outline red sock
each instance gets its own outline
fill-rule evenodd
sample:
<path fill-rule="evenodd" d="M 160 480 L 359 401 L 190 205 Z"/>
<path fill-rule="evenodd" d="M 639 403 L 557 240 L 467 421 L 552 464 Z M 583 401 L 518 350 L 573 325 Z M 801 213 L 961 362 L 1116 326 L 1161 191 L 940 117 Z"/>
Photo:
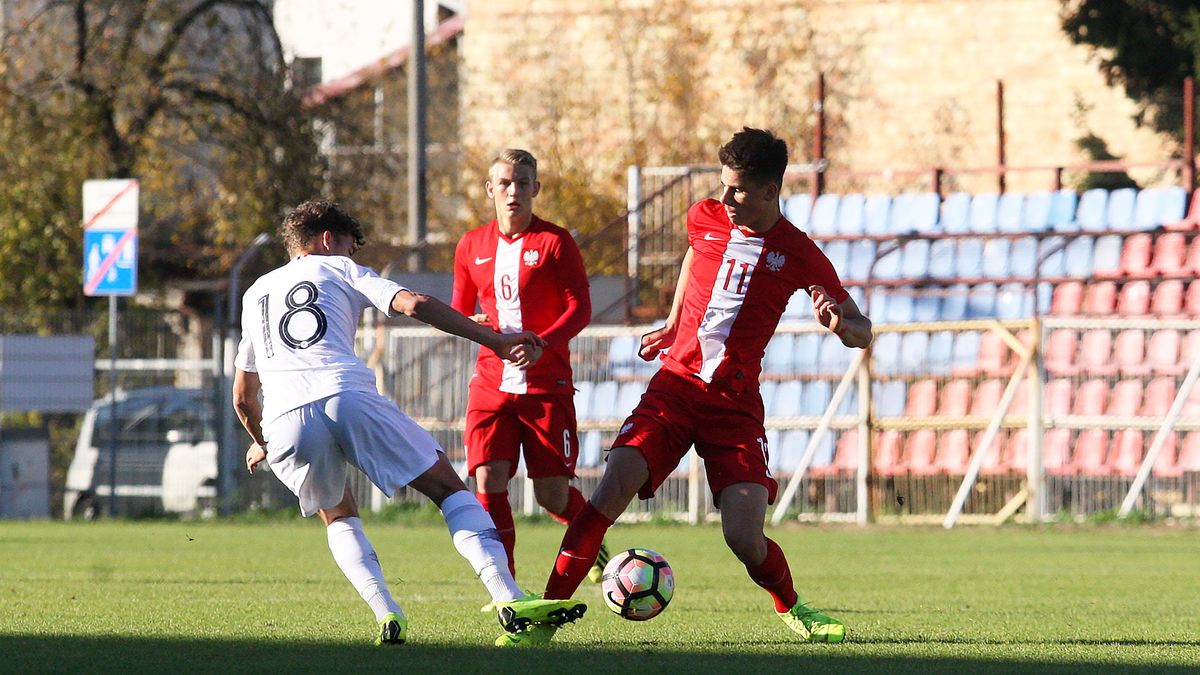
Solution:
<path fill-rule="evenodd" d="M 601 513 L 589 502 L 585 502 L 577 515 L 570 521 L 552 572 L 548 580 L 544 597 L 548 599 L 567 599 L 571 597 L 594 564 L 602 541 L 607 530 L 614 522 Z"/>
<path fill-rule="evenodd" d="M 568 486 L 568 497 L 566 505 L 561 513 L 556 513 L 550 512 L 551 516 L 563 524 L 568 525 L 573 518 L 580 512 L 586 502 L 579 490 L 573 486 Z"/>
<path fill-rule="evenodd" d="M 766 590 L 773 598 L 777 612 L 783 613 L 791 609 L 798 600 L 798 596 L 794 589 L 789 567 L 785 555 L 774 541 L 767 538 L 767 554 L 763 562 L 756 566 L 746 566 L 750 578 L 758 585 Z"/>
<path fill-rule="evenodd" d="M 508 492 L 496 493 L 476 493 L 476 498 L 493 519 L 502 543 L 507 553 L 510 573 L 515 577 L 515 560 L 514 556 L 515 542 L 515 527 Z"/>

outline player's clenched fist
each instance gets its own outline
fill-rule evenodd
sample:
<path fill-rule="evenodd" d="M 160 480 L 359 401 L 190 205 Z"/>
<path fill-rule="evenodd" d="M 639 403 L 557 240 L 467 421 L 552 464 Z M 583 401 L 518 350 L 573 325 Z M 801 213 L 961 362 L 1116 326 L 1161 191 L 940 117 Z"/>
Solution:
<path fill-rule="evenodd" d="M 808 288 L 812 300 L 815 317 L 820 324 L 826 327 L 836 335 L 841 335 L 845 329 L 845 325 L 841 310 L 837 303 L 832 300 L 822 286 L 814 285 Z"/>
<path fill-rule="evenodd" d="M 639 357 L 646 361 L 650 361 L 656 358 L 664 348 L 668 346 L 673 342 L 675 335 L 675 330 L 667 327 L 663 327 L 650 332 L 641 337 L 640 342 Z"/>
<path fill-rule="evenodd" d="M 256 443 L 252 443 L 248 449 L 245 456 L 246 466 L 249 472 L 253 474 L 256 468 L 266 457 L 266 451 L 262 446 Z"/>
<path fill-rule="evenodd" d="M 544 350 L 545 342 L 540 336 L 530 331 L 525 331 L 520 333 L 506 334 L 500 335 L 500 346 L 494 351 L 503 359 L 511 362 L 523 369 L 530 367 L 540 358 Z"/>

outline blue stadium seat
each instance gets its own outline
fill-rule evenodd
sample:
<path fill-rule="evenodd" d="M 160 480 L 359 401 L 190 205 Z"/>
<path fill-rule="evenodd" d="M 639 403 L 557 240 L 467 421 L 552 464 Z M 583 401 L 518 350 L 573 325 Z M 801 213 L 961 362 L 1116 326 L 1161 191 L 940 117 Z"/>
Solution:
<path fill-rule="evenodd" d="M 958 332 L 955 338 L 952 359 L 952 370 L 956 372 L 963 371 L 973 371 L 977 366 L 977 361 L 979 356 L 980 334 L 974 331 Z"/>
<path fill-rule="evenodd" d="M 873 414 L 878 417 L 898 417 L 903 415 L 906 404 L 907 384 L 902 381 L 897 380 L 883 382 L 877 381 L 873 383 Z"/>
<path fill-rule="evenodd" d="M 1090 278 L 1092 274 L 1092 265 L 1094 241 L 1091 236 L 1079 236 L 1069 242 L 1064 250 L 1064 263 L 1066 276 L 1084 279 Z"/>
<path fill-rule="evenodd" d="M 976 238 L 968 238 L 957 241 L 955 276 L 962 278 L 979 278 L 984 276 L 983 265 L 983 240 Z"/>
<path fill-rule="evenodd" d="M 768 469 L 773 473 L 777 473 L 780 467 L 781 443 L 781 438 L 782 432 L 778 429 L 769 427 L 766 431 L 766 438 L 768 450 Z"/>
<path fill-rule="evenodd" d="M 812 320 L 811 300 L 806 291 L 798 290 L 789 299 L 780 321 L 788 321 L 792 322 Z"/>
<path fill-rule="evenodd" d="M 864 230 L 867 235 L 882 235 L 887 233 L 892 199 L 890 195 L 884 194 L 873 194 L 867 198 L 865 206 L 864 221 Z"/>
<path fill-rule="evenodd" d="M 846 289 L 850 296 L 855 302 L 857 306 L 861 309 L 866 306 L 866 292 L 864 288 L 860 286 L 853 286 Z"/>
<path fill-rule="evenodd" d="M 940 197 L 937 193 L 928 192 L 918 194 L 914 197 L 910 214 L 909 228 L 913 231 L 924 234 L 938 232 L 940 228 L 939 220 L 940 202 Z"/>
<path fill-rule="evenodd" d="M 873 277 L 882 280 L 892 280 L 900 278 L 902 257 L 900 248 L 896 246 L 889 251 L 880 255 L 877 249 L 878 258 L 876 260 L 873 271 Z"/>
<path fill-rule="evenodd" d="M 887 234 L 902 234 L 911 232 L 912 212 L 915 195 L 908 193 L 903 193 L 893 197 L 888 221 Z"/>
<path fill-rule="evenodd" d="M 864 230 L 864 208 L 866 199 L 864 195 L 857 193 L 852 193 L 841 196 L 836 220 L 838 234 L 855 235 L 862 234 Z"/>
<path fill-rule="evenodd" d="M 829 380 L 815 380 L 807 383 L 803 390 L 801 409 L 801 414 L 805 416 L 822 416 L 829 404 L 831 391 Z"/>
<path fill-rule="evenodd" d="M 616 419 L 623 419 L 629 415 L 639 402 L 647 387 L 647 382 L 639 381 L 628 381 L 621 384 L 617 396 L 617 400 L 615 404 Z"/>
<path fill-rule="evenodd" d="M 1166 191 L 1156 188 L 1149 188 L 1138 191 L 1135 202 L 1133 221 L 1133 229 L 1141 231 L 1153 229 L 1161 224 L 1160 215 L 1162 208 L 1162 203 Z"/>
<path fill-rule="evenodd" d="M 1130 231 L 1135 229 L 1134 213 L 1137 191 L 1133 188 L 1122 188 L 1112 191 L 1109 195 L 1106 212 L 1106 224 L 1109 229 L 1121 231 Z"/>
<path fill-rule="evenodd" d="M 577 414 L 577 418 L 582 419 L 590 412 L 591 399 L 594 385 L 591 381 L 583 380 L 574 382 L 575 391 L 573 395 L 573 403 Z"/>
<path fill-rule="evenodd" d="M 1078 197 L 1074 190 L 1064 189 L 1052 193 L 1048 215 L 1050 227 L 1057 231 L 1066 232 L 1074 232 L 1080 230 L 1075 220 L 1075 213 Z"/>
<path fill-rule="evenodd" d="M 911 289 L 895 289 L 888 296 L 886 315 L 885 322 L 894 324 L 907 323 L 913 321 L 914 311 L 914 300 L 911 294 Z"/>
<path fill-rule="evenodd" d="M 997 225 L 996 221 L 997 207 L 999 196 L 994 193 L 981 193 L 974 195 L 971 201 L 969 223 L 970 231 L 983 234 L 995 233 Z"/>
<path fill-rule="evenodd" d="M 956 284 L 946 289 L 941 305 L 941 320 L 946 321 L 957 321 L 967 319 L 967 301 L 969 293 L 968 287 L 964 284 Z"/>
<path fill-rule="evenodd" d="M 881 374 L 896 374 L 899 369 L 899 364 L 901 336 L 897 333 L 883 333 L 875 338 L 872 351 L 873 365 L 873 372 Z"/>
<path fill-rule="evenodd" d="M 1103 189 L 1097 188 L 1086 191 L 1080 199 L 1076 217 L 1079 229 L 1086 232 L 1102 231 L 1107 229 L 1107 208 L 1108 192 Z"/>
<path fill-rule="evenodd" d="M 836 271 L 846 269 L 848 262 L 849 241 L 841 240 L 823 242 L 822 247 L 823 251 Z"/>
<path fill-rule="evenodd" d="M 1048 282 L 1040 282 L 1037 287 L 1036 297 L 1037 303 L 1036 312 L 1039 316 L 1049 313 L 1052 303 L 1052 299 L 1054 287 L 1052 283 Z M 1034 313 L 1034 308 L 1030 307 L 1030 314 Z"/>
<path fill-rule="evenodd" d="M 810 432 L 806 429 L 790 429 L 782 432 L 779 442 L 778 458 L 778 471 L 785 473 L 791 472 L 799 463 L 803 456 L 809 440 Z"/>
<path fill-rule="evenodd" d="M 927 361 L 928 373 L 934 375 L 950 373 L 951 359 L 953 353 L 954 331 L 937 331 L 930 336 L 927 351 L 928 356 Z"/>
<path fill-rule="evenodd" d="M 1050 225 L 1050 212 L 1052 196 L 1050 192 L 1039 192 L 1027 194 L 1022 214 L 1022 225 L 1024 230 L 1034 232 L 1046 231 Z"/>
<path fill-rule="evenodd" d="M 803 193 L 790 196 L 785 203 L 784 214 L 788 221 L 800 229 L 807 230 L 811 214 L 813 202 L 811 194 Z"/>
<path fill-rule="evenodd" d="M 1187 191 L 1178 185 L 1162 189 L 1162 195 L 1160 199 L 1160 208 L 1155 225 L 1174 223 L 1183 219 L 1186 214 Z"/>
<path fill-rule="evenodd" d="M 846 393 L 841 403 L 835 412 L 836 415 L 857 415 L 858 411 L 858 389 L 852 386 Z M 830 387 L 830 396 L 832 396 L 832 387 Z"/>
<path fill-rule="evenodd" d="M 769 416 L 778 417 L 795 417 L 799 415 L 802 393 L 802 383 L 797 380 L 787 380 L 777 385 L 773 398 L 772 407 L 767 411 Z"/>
<path fill-rule="evenodd" d="M 859 308 L 868 313 L 874 318 L 874 322 L 885 323 L 886 319 L 887 308 L 890 291 L 884 287 L 875 287 L 869 291 L 868 298 L 866 305 Z"/>
<path fill-rule="evenodd" d="M 1123 237 L 1119 235 L 1105 235 L 1097 238 L 1093 249 L 1092 264 L 1092 274 L 1099 277 L 1116 277 L 1121 275 L 1121 262 L 1123 243 Z"/>
<path fill-rule="evenodd" d="M 844 272 L 846 279 L 862 281 L 867 279 L 875 259 L 876 244 L 873 240 L 860 239 L 852 242 L 849 247 L 848 262 Z"/>
<path fill-rule="evenodd" d="M 631 377 L 634 373 L 637 358 L 638 347 L 638 337 L 631 335 L 620 335 L 613 338 L 609 348 L 608 361 L 614 375 L 618 377 Z"/>
<path fill-rule="evenodd" d="M 900 346 L 900 359 L 899 368 L 902 373 L 909 374 L 916 374 L 924 372 L 926 360 L 929 355 L 929 334 L 925 332 L 911 332 L 903 334 Z"/>
<path fill-rule="evenodd" d="M 778 382 L 769 379 L 761 381 L 759 386 L 760 396 L 762 400 L 764 409 L 764 416 L 772 409 L 774 396 L 778 387 Z"/>
<path fill-rule="evenodd" d="M 1010 251 L 1010 274 L 1015 277 L 1024 278 L 1032 278 L 1035 274 L 1037 263 L 1037 253 L 1038 243 L 1034 237 L 1023 237 L 1013 241 Z"/>
<path fill-rule="evenodd" d="M 1009 272 L 1011 242 L 1007 239 L 996 238 L 985 241 L 982 256 L 982 263 L 983 273 L 985 277 L 997 279 L 1007 277 Z"/>
<path fill-rule="evenodd" d="M 826 193 L 819 196 L 814 204 L 809 222 L 808 230 L 811 234 L 821 236 L 828 236 L 837 234 L 837 214 L 839 202 L 839 194 Z"/>
<path fill-rule="evenodd" d="M 819 353 L 819 365 L 823 374 L 841 375 L 847 370 L 854 355 L 853 350 L 843 345 L 840 339 L 831 333 L 825 333 L 822 338 Z"/>
<path fill-rule="evenodd" d="M 931 277 L 943 279 L 953 277 L 955 273 L 956 246 L 953 239 L 937 239 L 932 241 L 929 248 L 927 274 Z"/>
<path fill-rule="evenodd" d="M 967 319 L 973 319 L 995 317 L 996 308 L 996 284 L 988 282 L 974 285 L 969 292 L 967 302 Z"/>
<path fill-rule="evenodd" d="M 923 289 L 913 289 L 913 321 L 925 323 L 939 320 L 940 304 L 941 299 L 938 296 Z"/>
<path fill-rule="evenodd" d="M 901 277 L 907 279 L 920 279 L 927 276 L 929 267 L 930 239 L 915 239 L 903 244 Z"/>
<path fill-rule="evenodd" d="M 592 431 L 586 431 L 579 434 L 580 449 L 579 464 L 583 467 L 587 468 L 600 466 L 602 453 L 601 442 L 601 432 L 594 430 Z"/>
<path fill-rule="evenodd" d="M 1024 231 L 1023 215 L 1022 211 L 1025 199 L 1024 193 L 1008 192 L 999 197 L 996 216 L 996 227 L 999 232 L 1014 233 Z"/>
<path fill-rule="evenodd" d="M 793 373 L 794 367 L 795 335 L 791 333 L 776 333 L 769 342 L 766 348 L 763 363 L 764 372 L 771 375 L 783 375 Z"/>
<path fill-rule="evenodd" d="M 1065 254 L 1066 237 L 1056 235 L 1041 239 L 1038 246 L 1038 257 L 1041 262 L 1040 277 L 1058 278 L 1066 275 Z"/>
<path fill-rule="evenodd" d="M 796 334 L 794 345 L 794 364 L 795 372 L 799 374 L 811 374 L 817 372 L 820 355 L 821 334 L 813 332 Z"/>
<path fill-rule="evenodd" d="M 1025 308 L 1029 303 L 1025 302 L 1026 291 L 1024 286 L 1019 283 L 1006 283 L 999 287 L 996 300 L 996 316 L 1002 320 L 1015 320 L 1026 317 Z"/>
<path fill-rule="evenodd" d="M 956 234 L 970 232 L 969 216 L 971 201 L 971 195 L 964 192 L 957 192 L 949 195 L 942 206 L 941 219 L 941 230 L 947 233 Z"/>
<path fill-rule="evenodd" d="M 621 411 L 616 408 L 619 386 L 616 381 L 609 380 L 595 383 L 593 390 L 591 404 L 587 419 L 598 420 L 620 419 L 628 415 L 629 410 Z"/>

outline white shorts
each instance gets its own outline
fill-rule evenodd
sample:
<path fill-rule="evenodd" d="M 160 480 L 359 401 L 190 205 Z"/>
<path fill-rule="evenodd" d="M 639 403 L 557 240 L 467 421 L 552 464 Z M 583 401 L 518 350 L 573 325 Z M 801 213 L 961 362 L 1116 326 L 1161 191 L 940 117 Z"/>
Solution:
<path fill-rule="evenodd" d="M 342 501 L 347 483 L 347 463 L 359 469 L 388 497 L 433 466 L 442 450 L 434 438 L 399 409 L 393 401 L 374 393 L 351 391 L 334 395 L 286 412 L 271 422 L 263 431 L 268 440 L 267 460 L 273 472 L 298 498 L 302 514 L 307 517 L 322 509 L 332 508 Z"/>

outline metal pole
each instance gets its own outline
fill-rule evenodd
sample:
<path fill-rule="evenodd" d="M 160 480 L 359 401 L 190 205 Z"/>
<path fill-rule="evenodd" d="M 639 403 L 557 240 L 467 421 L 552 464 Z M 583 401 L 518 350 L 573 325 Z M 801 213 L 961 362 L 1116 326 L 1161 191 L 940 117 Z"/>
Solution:
<path fill-rule="evenodd" d="M 640 251 L 639 243 L 642 219 L 641 204 L 642 196 L 640 167 L 636 165 L 630 165 L 627 171 L 627 266 L 625 290 L 625 317 L 627 324 L 632 322 L 632 307 L 638 304 L 636 296 L 638 289 L 638 278 Z"/>
<path fill-rule="evenodd" d="M 409 258 L 409 271 L 418 272 L 425 270 L 425 252 L 423 248 L 426 237 L 426 206 L 425 202 L 426 182 L 426 85 L 424 35 L 424 0 L 414 0 L 412 4 L 412 33 L 407 84 L 408 130 L 408 238 L 412 248 Z"/>
<path fill-rule="evenodd" d="M 109 455 L 110 459 L 109 474 L 109 517 L 115 517 L 117 512 L 116 502 L 117 488 L 117 461 L 118 457 L 117 438 L 118 431 L 116 390 L 117 386 L 117 378 L 116 361 L 118 348 L 117 343 L 118 298 L 114 295 L 109 295 L 109 331 L 108 335 L 110 351 L 109 385 L 110 416 L 109 441 Z"/>
<path fill-rule="evenodd" d="M 998 190 L 1002 195 L 1006 190 L 1006 142 L 1004 110 L 1004 86 L 1002 80 L 997 80 L 996 87 L 998 160 L 999 171 L 998 178 Z"/>
<path fill-rule="evenodd" d="M 1042 349 L 1043 335 L 1043 326 L 1035 311 L 1035 317 L 1032 323 L 1031 334 L 1031 344 L 1036 350 L 1028 378 L 1029 384 L 1028 406 L 1027 410 L 1028 418 L 1027 472 L 1026 479 L 1027 493 L 1026 512 L 1029 522 L 1038 523 L 1043 519 L 1046 507 L 1045 478 L 1043 466 L 1044 429 L 1043 408 L 1043 390 L 1045 379 L 1044 353 Z"/>
<path fill-rule="evenodd" d="M 814 134 L 813 163 L 820 166 L 825 158 L 825 128 L 826 124 L 825 111 L 825 74 L 819 72 L 817 82 L 816 101 L 813 106 L 817 114 Z M 823 171 L 814 171 L 811 188 L 811 194 L 814 202 L 824 192 L 825 184 L 825 179 Z"/>
<path fill-rule="evenodd" d="M 870 423 L 871 405 L 870 387 L 871 379 L 868 362 L 864 360 L 858 371 L 858 414 L 859 418 L 858 431 L 858 457 L 856 477 L 856 520 L 859 525 L 868 525 L 870 520 L 870 503 L 869 480 L 872 467 L 872 448 L 873 442 Z"/>
<path fill-rule="evenodd" d="M 1184 171 L 1185 189 L 1190 193 L 1195 187 L 1196 176 L 1195 147 L 1195 103 L 1194 80 L 1191 76 L 1184 79 L 1184 99 L 1183 103 L 1184 113 Z"/>

